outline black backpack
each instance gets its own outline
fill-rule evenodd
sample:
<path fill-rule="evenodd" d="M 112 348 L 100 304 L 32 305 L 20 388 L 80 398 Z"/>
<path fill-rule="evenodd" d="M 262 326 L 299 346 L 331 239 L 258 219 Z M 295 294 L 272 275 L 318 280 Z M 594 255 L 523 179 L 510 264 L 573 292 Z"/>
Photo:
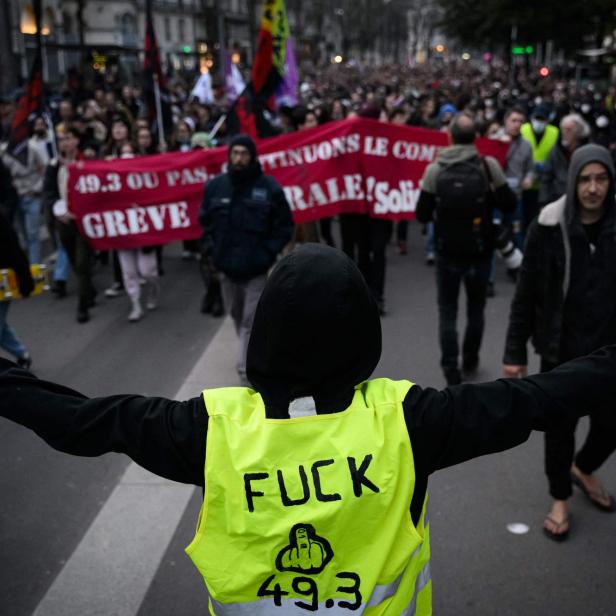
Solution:
<path fill-rule="evenodd" d="M 445 255 L 472 257 L 483 256 L 491 251 L 493 243 L 492 214 L 489 202 L 491 194 L 484 158 L 476 156 L 467 160 L 442 167 L 438 174 L 436 182 L 435 235 L 437 253 Z"/>

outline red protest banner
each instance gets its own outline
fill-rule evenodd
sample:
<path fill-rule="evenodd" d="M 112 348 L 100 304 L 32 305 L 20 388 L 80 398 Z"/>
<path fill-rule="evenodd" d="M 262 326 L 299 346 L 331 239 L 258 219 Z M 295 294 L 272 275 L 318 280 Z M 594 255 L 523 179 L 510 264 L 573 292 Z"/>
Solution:
<path fill-rule="evenodd" d="M 328 124 L 309 130 L 265 140 L 258 143 L 259 157 L 264 173 L 274 176 L 284 189 L 296 222 L 301 223 L 342 213 L 367 213 L 372 216 L 394 219 L 413 218 L 420 189 L 420 181 L 426 166 L 435 159 L 440 149 L 449 143 L 446 133 L 425 129 L 394 125 L 365 119 L 353 119 Z M 222 171 L 227 159 L 227 148 L 218 148 L 213 150 L 166 154 L 121 160 L 80 162 L 71 166 L 69 178 L 69 204 L 82 232 L 96 249 L 133 248 L 199 237 L 198 212 L 205 182 Z M 489 154 L 504 162 L 508 145 L 481 138 L 476 144 L 482 154 Z"/>

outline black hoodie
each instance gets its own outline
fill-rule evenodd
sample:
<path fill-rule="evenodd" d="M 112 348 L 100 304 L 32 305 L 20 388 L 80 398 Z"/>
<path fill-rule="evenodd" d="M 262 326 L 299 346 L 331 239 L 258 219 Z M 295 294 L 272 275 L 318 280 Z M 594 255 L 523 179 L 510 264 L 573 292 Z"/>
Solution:
<path fill-rule="evenodd" d="M 257 312 L 249 348 L 248 373 L 266 402 L 266 414 L 275 417 L 286 416 L 288 401 L 297 396 L 314 396 L 317 414 L 345 410 L 353 387 L 371 374 L 380 356 L 380 327 L 373 298 L 353 263 L 345 255 L 325 246 L 311 244 L 284 258 L 272 273 Z M 616 345 L 564 365 L 551 372 L 522 379 L 499 380 L 491 383 L 462 385 L 439 391 L 414 385 L 401 405 L 413 453 L 416 481 L 411 510 L 413 521 L 418 521 L 430 473 L 484 454 L 505 450 L 526 441 L 532 429 L 546 430 L 563 419 L 591 412 L 616 395 Z M 41 380 L 7 360 L 0 359 L 0 415 L 33 430 L 56 449 L 76 455 L 95 456 L 112 451 L 126 454 L 146 469 L 170 479 L 203 487 L 208 417 L 201 394 L 185 402 L 131 395 L 122 395 L 90 399 L 66 387 Z"/>
<path fill-rule="evenodd" d="M 352 399 L 354 386 L 369 378 L 378 363 L 381 352 L 381 325 L 377 306 L 360 272 L 353 261 L 339 250 L 316 244 L 308 244 L 297 249 L 279 263 L 268 280 L 256 311 L 247 356 L 247 377 L 261 394 L 274 415 L 287 416 L 288 403 L 295 398 L 309 396 L 314 398 L 318 413 L 345 409 Z"/>

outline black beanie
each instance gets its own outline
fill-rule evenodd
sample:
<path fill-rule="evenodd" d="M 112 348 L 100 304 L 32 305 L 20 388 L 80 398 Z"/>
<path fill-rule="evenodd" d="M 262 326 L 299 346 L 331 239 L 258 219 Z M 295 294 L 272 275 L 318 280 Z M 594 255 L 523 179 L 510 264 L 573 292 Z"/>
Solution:
<path fill-rule="evenodd" d="M 257 161 L 257 151 L 256 146 L 254 142 L 249 135 L 241 134 L 236 136 L 230 141 L 228 150 L 229 154 L 234 146 L 242 146 L 247 148 L 251 155 L 251 162 Z"/>

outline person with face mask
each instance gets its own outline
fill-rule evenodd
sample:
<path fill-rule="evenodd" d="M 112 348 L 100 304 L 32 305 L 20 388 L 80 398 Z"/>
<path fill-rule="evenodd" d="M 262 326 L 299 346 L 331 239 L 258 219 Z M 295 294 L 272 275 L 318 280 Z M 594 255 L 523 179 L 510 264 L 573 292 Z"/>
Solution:
<path fill-rule="evenodd" d="M 99 456 L 108 452 L 125 453 L 145 469 L 172 480 L 202 487 L 204 498 L 195 537 L 186 550 L 208 589 L 208 614 L 269 616 L 309 613 L 431 616 L 432 612 L 431 533 L 428 482 L 433 473 L 480 456 L 506 450 L 527 441 L 532 431 L 556 427 L 613 400 L 616 393 L 616 346 L 610 346 L 544 374 L 485 383 L 460 385 L 440 391 L 403 380 L 371 377 L 381 357 L 382 335 L 377 303 L 358 268 L 343 252 L 314 242 L 300 247 L 281 260 L 271 273 L 258 304 L 248 348 L 247 373 L 252 387 L 211 388 L 186 401 L 130 395 L 89 398 L 71 389 L 39 379 L 8 360 L 0 359 L 0 415 L 33 430 L 54 448 L 73 455 Z M 490 515 L 484 533 L 476 537 L 477 554 L 490 539 Z M 219 212 L 231 222 L 239 213 L 218 201 Z M 450 522 L 456 525 L 460 510 L 452 510 Z"/>
<path fill-rule="evenodd" d="M 236 366 L 240 381 L 246 382 L 246 354 L 255 310 L 266 280 L 267 273 L 293 235 L 293 222 L 289 205 L 281 187 L 272 177 L 263 174 L 257 156 L 256 146 L 248 135 L 238 135 L 230 141 L 228 153 L 228 170 L 207 183 L 199 215 L 199 220 L 203 229 L 202 246 L 202 267 L 220 275 L 224 308 L 232 317 L 240 342 Z"/>
<path fill-rule="evenodd" d="M 535 178 L 532 188 L 523 191 L 523 234 L 525 235 L 531 222 L 539 212 L 539 199 L 540 177 L 546 160 L 550 152 L 557 142 L 559 134 L 558 128 L 549 123 L 549 111 L 546 105 L 538 103 L 531 114 L 531 121 L 523 124 L 521 128 L 521 136 L 530 143 L 533 151 L 534 172 Z"/>

